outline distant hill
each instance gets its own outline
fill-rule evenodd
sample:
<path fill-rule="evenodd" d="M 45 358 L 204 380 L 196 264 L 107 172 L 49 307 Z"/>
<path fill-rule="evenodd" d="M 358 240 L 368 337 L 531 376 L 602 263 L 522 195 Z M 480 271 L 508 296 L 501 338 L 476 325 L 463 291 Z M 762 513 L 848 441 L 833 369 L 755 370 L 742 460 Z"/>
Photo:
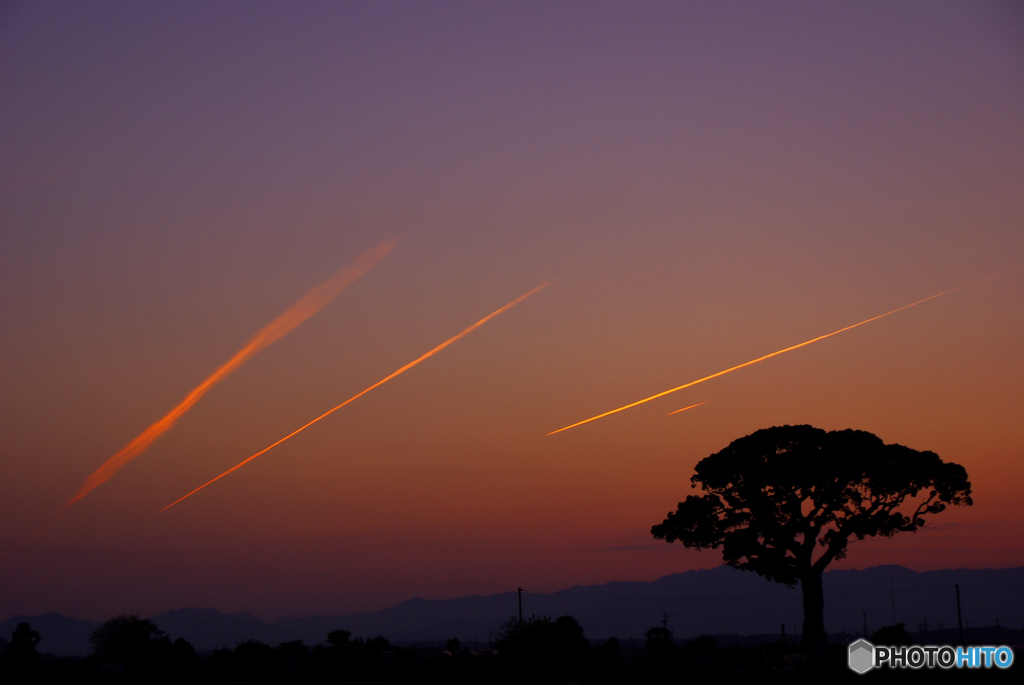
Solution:
<path fill-rule="evenodd" d="M 52 612 L 33 616 L 13 616 L 0 623 L 0 637 L 8 641 L 18 624 L 26 621 L 40 634 L 41 638 L 38 648 L 41 652 L 66 656 L 87 654 L 90 650 L 88 639 L 90 633 L 98 626 L 96 622 L 63 616 L 62 614 Z"/>
<path fill-rule="evenodd" d="M 664 612 L 669 615 L 668 624 L 680 638 L 705 634 L 729 635 L 780 634 L 783 626 L 791 637 L 802 621 L 801 592 L 724 566 L 670 575 L 651 582 L 616 582 L 593 586 L 576 586 L 551 594 L 523 593 L 523 614 L 573 615 L 581 622 L 589 639 L 640 638 L 649 627 L 660 625 Z M 866 616 L 869 633 L 896 620 L 916 634 L 920 628 L 949 631 L 946 638 L 953 641 L 957 624 L 955 583 L 959 583 L 964 620 L 974 626 L 994 626 L 997 618 L 1007 628 L 1024 626 L 1024 568 L 918 572 L 898 566 L 878 566 L 863 570 L 836 570 L 825 573 L 826 629 L 830 632 L 861 633 Z M 380 611 L 340 616 L 285 618 L 269 623 L 245 613 L 228 615 L 212 609 L 179 609 L 151 617 L 171 638 L 184 637 L 200 650 L 231 646 L 244 639 L 256 639 L 272 644 L 299 638 L 308 644 L 324 642 L 329 631 L 342 627 L 361 637 L 382 635 L 396 642 L 441 641 L 454 636 L 469 644 L 475 638 L 482 645 L 518 607 L 515 591 L 485 596 L 472 596 L 448 600 L 412 599 Z M 0 624 L 0 636 L 9 636 L 18 622 L 28 620 L 43 637 L 40 649 L 59 654 L 82 654 L 88 650 L 87 635 L 97 624 L 52 614 L 35 617 L 13 617 Z"/>
<path fill-rule="evenodd" d="M 241 640 L 256 639 L 273 644 L 293 638 L 284 638 L 277 640 L 268 632 L 269 624 L 245 612 L 233 614 L 225 614 L 213 609 L 200 609 L 189 608 L 169 611 L 152 617 L 153 621 L 173 639 L 184 637 L 198 649 L 214 649 L 220 647 L 233 647 Z M 322 637 L 308 644 L 315 644 L 325 641 L 326 633 Z M 301 621 L 306 621 L 311 619 L 297 619 Z"/>

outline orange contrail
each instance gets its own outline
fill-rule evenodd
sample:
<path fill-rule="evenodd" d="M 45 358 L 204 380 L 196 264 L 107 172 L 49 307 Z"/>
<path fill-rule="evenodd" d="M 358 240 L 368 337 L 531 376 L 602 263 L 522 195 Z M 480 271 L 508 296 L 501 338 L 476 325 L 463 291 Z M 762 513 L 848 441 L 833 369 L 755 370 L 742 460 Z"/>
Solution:
<path fill-rule="evenodd" d="M 490 320 L 513 307 L 547 286 L 554 281 L 548 281 L 492 313 L 441 344 L 340 404 L 336 406 L 289 434 L 260 451 L 256 453 L 160 510 L 161 512 L 166 510 L 236 470 L 330 415 L 350 403 L 429 358 L 475 330 Z"/>
<path fill-rule="evenodd" d="M 545 435 L 549 436 L 625 410 L 667 395 L 752 365 L 779 355 L 792 351 L 852 329 L 888 316 L 961 289 L 997 277 L 1004 272 L 1000 272 L 973 282 L 959 286 L 890 311 L 835 331 L 766 355 L 699 379 L 609 411 L 551 432 Z"/>
<path fill-rule="evenodd" d="M 321 309 L 384 259 L 398 242 L 390 239 L 363 254 L 351 264 L 311 291 L 254 336 L 243 348 L 186 396 L 181 402 L 162 418 L 150 426 L 104 463 L 88 478 L 78 491 L 65 505 L 65 509 L 79 500 L 95 488 L 112 477 L 120 469 L 147 449 L 150 444 L 166 431 L 213 387 L 259 351 L 288 334 Z"/>
<path fill-rule="evenodd" d="M 707 401 L 688 406 L 668 413 L 667 415 L 671 415 L 683 412 L 693 408 L 695 408 L 707 403 Z"/>

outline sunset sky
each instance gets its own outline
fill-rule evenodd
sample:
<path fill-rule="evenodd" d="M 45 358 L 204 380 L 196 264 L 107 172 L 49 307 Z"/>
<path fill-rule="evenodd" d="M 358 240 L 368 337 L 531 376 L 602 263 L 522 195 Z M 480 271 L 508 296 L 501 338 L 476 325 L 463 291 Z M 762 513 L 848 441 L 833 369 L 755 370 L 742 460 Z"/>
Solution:
<path fill-rule="evenodd" d="M 975 507 L 945 512 L 919 533 L 855 543 L 837 569 L 896 563 L 915 569 L 1024 566 L 1024 11 L 1019 3 L 925 2 L 804 3 L 3 3 L 0 14 L 0 554 L 0 617 L 54 611 L 85 618 L 203 606 L 271 618 L 380 609 L 409 597 L 443 598 L 656 577 L 720 564 L 720 555 L 654 541 L 649 532 L 687 493 L 695 462 L 759 428 L 787 424 L 860 429 L 964 465 L 973 484 Z M 104 463 L 169 412 L 295 303 L 377 246 L 395 240 L 392 251 L 316 312 L 224 376 L 142 453 L 51 521 Z M 162 513 L 167 505 L 551 279 L 549 286 L 249 464 Z M 552 436 L 564 426 L 970 282 L 965 288 L 784 355 Z"/>

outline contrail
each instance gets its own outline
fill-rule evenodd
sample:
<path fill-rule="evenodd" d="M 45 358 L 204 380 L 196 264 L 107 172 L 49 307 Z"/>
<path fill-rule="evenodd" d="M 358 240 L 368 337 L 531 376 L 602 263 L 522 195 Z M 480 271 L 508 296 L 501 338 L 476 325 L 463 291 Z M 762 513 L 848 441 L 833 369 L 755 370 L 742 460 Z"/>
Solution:
<path fill-rule="evenodd" d="M 343 292 L 355 281 L 380 263 L 394 247 L 397 241 L 391 240 L 382 243 L 358 257 L 354 262 L 311 291 L 254 336 L 243 348 L 186 396 L 181 402 L 162 418 L 150 426 L 104 463 L 88 478 L 78 491 L 65 505 L 65 509 L 79 500 L 95 488 L 109 479 L 120 469 L 147 449 L 150 444 L 166 431 L 213 387 L 259 351 L 288 334 Z"/>
<path fill-rule="evenodd" d="M 546 434 L 550 436 L 642 404 L 752 365 L 782 354 L 795 350 L 863 325 L 883 318 L 964 288 L 1001 275 L 1004 272 L 999 272 L 970 283 L 959 286 L 917 301 L 882 314 L 832 332 L 752 360 L 705 377 L 668 390 L 570 425 Z"/>
<path fill-rule="evenodd" d="M 324 413 L 301 427 L 246 459 L 160 510 L 164 511 L 175 505 L 236 470 L 318 422 L 338 410 L 436 354 L 460 339 L 466 336 L 492 319 L 515 306 L 547 286 L 554 281 L 548 281 L 525 294 L 487 316 L 441 344 L 345 401 Z"/>
<path fill-rule="evenodd" d="M 668 413 L 668 416 L 686 411 L 700 406 L 707 403 L 707 401 L 705 401 L 676 410 Z"/>

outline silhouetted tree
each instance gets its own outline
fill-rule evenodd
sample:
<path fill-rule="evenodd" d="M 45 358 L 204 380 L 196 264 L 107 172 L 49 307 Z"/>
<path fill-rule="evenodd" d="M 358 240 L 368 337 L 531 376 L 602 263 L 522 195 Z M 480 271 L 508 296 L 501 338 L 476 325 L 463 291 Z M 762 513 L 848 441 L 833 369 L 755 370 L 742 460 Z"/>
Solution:
<path fill-rule="evenodd" d="M 180 637 L 172 642 L 165 634 L 151 641 L 145 665 L 147 670 L 171 674 L 179 674 L 196 668 L 200 664 L 194 648 L 188 641 Z"/>
<path fill-rule="evenodd" d="M 274 650 L 274 654 L 277 662 L 283 667 L 288 670 L 300 669 L 306 666 L 310 658 L 310 648 L 304 644 L 302 640 L 294 640 L 280 643 Z"/>
<path fill-rule="evenodd" d="M 448 639 L 446 643 L 446 649 L 453 657 L 457 655 L 460 650 L 461 645 L 460 641 L 457 637 L 453 637 Z"/>
<path fill-rule="evenodd" d="M 310 649 L 310 659 L 313 664 L 319 665 L 329 663 L 334 656 L 334 650 L 332 646 L 326 645 L 321 643 L 314 646 Z"/>
<path fill-rule="evenodd" d="M 394 649 L 389 640 L 382 636 L 378 636 L 367 640 L 362 646 L 362 651 L 365 659 L 372 661 L 378 661 L 384 652 L 392 652 Z"/>
<path fill-rule="evenodd" d="M 122 614 L 108 620 L 102 624 L 91 633 L 89 640 L 93 647 L 96 658 L 101 661 L 109 661 L 122 665 L 129 670 L 143 670 L 151 666 L 157 658 L 158 642 L 166 643 L 164 647 L 171 645 L 164 632 L 157 627 L 150 619 L 141 619 L 138 614 Z"/>
<path fill-rule="evenodd" d="M 246 672 L 264 671 L 272 666 L 273 656 L 273 647 L 256 639 L 250 639 L 238 643 L 234 649 L 232 661 L 236 669 Z"/>
<path fill-rule="evenodd" d="M 921 452 L 896 444 L 887 445 L 871 433 L 852 430 L 826 432 L 808 425 L 766 428 L 734 441 L 725 449 L 698 462 L 691 484 L 704 490 L 703 496 L 689 496 L 661 523 L 652 527 L 653 537 L 695 548 L 722 548 L 724 562 L 791 586 L 801 583 L 804 609 L 803 638 L 805 645 L 824 644 L 822 573 L 832 560 L 845 557 L 849 539 L 914 531 L 924 524 L 923 515 L 940 513 L 948 505 L 972 505 L 970 484 L 963 466 L 942 461 L 934 452 Z"/>
<path fill-rule="evenodd" d="M 40 656 L 37 647 L 41 639 L 40 635 L 37 631 L 33 630 L 28 622 L 23 622 L 18 624 L 12 634 L 11 639 L 3 653 L 0 664 L 5 672 L 22 672 L 34 668 L 38 663 Z"/>
<path fill-rule="evenodd" d="M 210 658 L 210 666 L 213 671 L 222 675 L 232 672 L 235 668 L 234 661 L 234 652 L 229 648 L 224 647 L 215 649 Z"/>
<path fill-rule="evenodd" d="M 871 640 L 873 644 L 888 646 L 908 646 L 913 644 L 913 640 L 910 634 L 905 628 L 904 623 L 899 623 L 895 625 L 885 626 L 879 629 L 872 634 Z"/>
<path fill-rule="evenodd" d="M 671 631 L 664 626 L 650 628 L 645 634 L 645 644 L 648 662 L 658 668 L 665 668 L 670 664 L 676 652 L 676 648 Z"/>
<path fill-rule="evenodd" d="M 532 668 L 539 672 L 548 671 L 585 658 L 589 651 L 589 643 L 585 638 L 583 628 L 574 617 L 566 615 L 552 621 L 550 617 L 534 615 L 522 621 L 513 616 L 502 624 L 495 646 L 501 659 L 514 666 Z"/>
<path fill-rule="evenodd" d="M 327 637 L 327 641 L 331 646 L 331 651 L 335 659 L 340 662 L 348 664 L 357 663 L 363 661 L 365 657 L 364 650 L 364 641 L 360 638 L 353 639 L 349 630 L 338 629 L 330 632 Z"/>
<path fill-rule="evenodd" d="M 686 643 L 681 650 L 681 658 L 686 662 L 695 666 L 706 666 L 712 662 L 717 645 L 717 641 L 715 637 L 711 636 L 702 636 Z"/>
<path fill-rule="evenodd" d="M 595 658 L 597 663 L 603 671 L 610 672 L 618 671 L 622 665 L 622 655 L 619 640 L 615 637 L 611 637 L 595 648 Z"/>
<path fill-rule="evenodd" d="M 174 670 L 182 670 L 198 666 L 199 660 L 193 645 L 183 638 L 179 637 L 172 642 L 171 649 L 171 659 Z"/>
<path fill-rule="evenodd" d="M 351 643 L 351 632 L 343 629 L 338 629 L 328 633 L 327 637 L 327 641 L 335 650 L 342 651 L 346 649 Z"/>

